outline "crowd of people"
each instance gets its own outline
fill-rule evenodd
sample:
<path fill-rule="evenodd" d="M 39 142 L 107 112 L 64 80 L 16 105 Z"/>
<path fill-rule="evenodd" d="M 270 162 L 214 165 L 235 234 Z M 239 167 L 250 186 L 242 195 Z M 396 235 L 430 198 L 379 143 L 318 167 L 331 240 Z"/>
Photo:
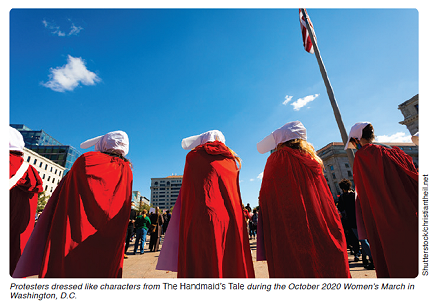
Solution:
<path fill-rule="evenodd" d="M 343 192 L 335 203 L 323 174 L 323 163 L 307 139 L 306 129 L 300 121 L 293 121 L 277 129 L 256 145 L 260 154 L 270 153 L 265 166 L 257 207 L 243 206 L 239 186 L 239 174 L 242 164 L 240 157 L 226 145 L 222 132 L 214 130 L 183 139 L 182 148 L 189 151 L 186 158 L 181 189 L 172 213 L 163 213 L 157 208 L 137 212 L 135 204 L 131 202 L 132 190 L 132 164 L 127 158 L 130 140 L 125 132 L 117 131 L 93 138 L 80 145 L 84 149 L 94 146 L 94 151 L 82 154 L 59 184 L 36 222 L 37 194 L 42 191 L 42 182 L 36 170 L 22 160 L 24 141 L 18 131 L 10 127 L 10 275 L 15 278 L 36 275 L 40 277 L 122 277 L 123 261 L 127 256 L 131 241 L 135 238 L 134 253 L 145 254 L 145 241 L 149 235 L 149 252 L 158 251 L 162 234 L 164 238 L 156 269 L 176 271 L 178 278 L 255 278 L 249 240 L 257 239 L 257 260 L 266 260 L 270 278 L 351 278 L 347 250 L 352 250 L 356 261 L 361 255 L 367 269 L 376 269 L 377 278 L 417 277 L 418 269 L 418 216 L 418 173 L 410 157 L 399 149 L 375 143 L 373 126 L 368 122 L 358 122 L 351 128 L 346 148 L 356 148 L 353 172 L 355 191 L 350 181 L 344 180 L 339 184 Z"/>

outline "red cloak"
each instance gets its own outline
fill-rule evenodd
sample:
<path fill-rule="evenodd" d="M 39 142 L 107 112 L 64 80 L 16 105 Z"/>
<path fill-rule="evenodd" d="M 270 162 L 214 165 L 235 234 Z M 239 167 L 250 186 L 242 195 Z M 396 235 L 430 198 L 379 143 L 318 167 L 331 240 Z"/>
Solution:
<path fill-rule="evenodd" d="M 29 166 L 24 174 L 10 190 L 10 236 L 10 275 L 12 276 L 18 261 L 22 254 L 28 240 L 33 230 L 35 222 L 35 215 L 37 207 L 38 193 L 43 191 L 42 181 L 37 171 L 33 166 Z M 10 178 L 16 174 L 23 162 L 23 157 L 10 152 Z"/>
<path fill-rule="evenodd" d="M 39 277 L 113 278 L 122 276 L 123 259 L 125 239 L 131 205 L 132 183 L 132 173 L 129 163 L 119 158 L 98 152 L 88 152 L 78 158 L 71 169 L 62 180 L 43 211 L 24 253 L 23 264 L 21 260 L 13 277 L 24 277 L 35 274 L 34 270 L 39 269 Z"/>
<path fill-rule="evenodd" d="M 411 158 L 396 146 L 391 149 L 379 145 L 368 144 L 356 152 L 353 169 L 356 192 L 359 199 L 357 213 L 361 212 L 378 278 L 415 278 L 418 273 L 418 220 L 417 216 L 418 206 L 418 174 Z"/>
<path fill-rule="evenodd" d="M 258 246 L 263 243 L 270 278 L 350 278 L 347 251 L 345 238 L 339 215 L 328 187 L 320 165 L 306 153 L 285 147 L 269 155 L 264 171 L 259 200 L 260 211 L 258 233 Z"/>
<path fill-rule="evenodd" d="M 187 155 L 181 191 L 181 213 L 179 230 L 178 273 L 178 278 L 254 278 L 254 271 L 246 226 L 242 212 L 239 182 L 239 172 L 233 155 L 223 143 L 216 141 L 198 146 Z"/>

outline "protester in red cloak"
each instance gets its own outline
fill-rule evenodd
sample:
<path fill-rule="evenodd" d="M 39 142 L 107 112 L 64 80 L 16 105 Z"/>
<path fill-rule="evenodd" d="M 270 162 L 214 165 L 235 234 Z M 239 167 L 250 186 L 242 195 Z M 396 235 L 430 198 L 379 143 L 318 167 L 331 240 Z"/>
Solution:
<path fill-rule="evenodd" d="M 80 148 L 87 148 L 95 144 L 96 152 L 87 152 L 78 158 L 71 169 L 59 184 L 44 210 L 25 250 L 24 255 L 17 268 L 14 277 L 24 277 L 37 274 L 41 277 L 111 278 L 122 277 L 123 258 L 125 238 L 131 206 L 132 182 L 132 173 L 129 161 L 123 157 L 128 153 L 128 138 L 125 132 L 117 131 L 89 140 L 82 144 Z"/>
<path fill-rule="evenodd" d="M 259 199 L 260 210 L 258 232 L 258 260 L 267 259 L 269 278 L 350 278 L 346 242 L 339 215 L 323 174 L 323 162 L 316 154 L 312 146 L 306 142 L 306 130 L 300 121 L 291 122 L 276 130 L 258 144 L 258 151 L 263 154 L 271 150 L 276 149 L 268 158 L 263 175 Z"/>
<path fill-rule="evenodd" d="M 24 143 L 22 135 L 15 129 L 10 126 L 10 139 L 9 146 L 10 152 L 9 156 L 10 168 L 9 179 L 10 177 L 10 219 L 9 223 L 10 229 L 9 235 L 10 251 L 10 275 L 12 276 L 17 264 L 34 227 L 35 221 L 35 215 L 37 207 L 38 193 L 43 191 L 42 181 L 36 169 L 32 166 L 24 162 L 23 155 Z"/>
<path fill-rule="evenodd" d="M 239 184 L 239 170 L 237 164 L 241 160 L 224 143 L 224 137 L 220 131 L 211 131 L 200 135 L 187 138 L 183 140 L 182 145 L 184 149 L 194 149 L 187 155 L 181 190 L 181 213 L 179 231 L 178 264 L 178 278 L 254 278 L 254 271 L 246 226 L 243 216 Z"/>
<path fill-rule="evenodd" d="M 376 271 L 377 278 L 415 278 L 418 273 L 418 220 L 417 216 L 418 206 L 418 174 L 411 158 L 397 147 L 389 148 L 382 145 L 373 144 L 374 137 L 373 126 L 368 122 L 359 122 L 352 127 L 349 136 L 349 140 L 345 148 L 357 148 L 353 169 L 353 174 L 357 196 L 357 214 L 361 213 L 360 220 L 364 223 L 362 227 L 358 229 L 360 239 L 368 238 Z"/>

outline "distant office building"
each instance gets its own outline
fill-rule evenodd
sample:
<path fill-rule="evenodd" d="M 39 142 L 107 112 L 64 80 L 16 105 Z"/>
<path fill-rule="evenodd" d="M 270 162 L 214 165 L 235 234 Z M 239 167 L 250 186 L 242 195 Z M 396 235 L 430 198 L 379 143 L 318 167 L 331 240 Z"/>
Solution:
<path fill-rule="evenodd" d="M 140 191 L 132 191 L 132 202 L 134 202 L 136 206 L 136 208 L 140 208 L 141 205 L 148 205 L 149 207 L 149 199 L 141 195 Z"/>
<path fill-rule="evenodd" d="M 339 187 L 339 183 L 343 178 L 351 180 L 354 189 L 353 172 L 352 168 L 350 165 L 344 146 L 343 142 L 332 142 L 317 151 L 317 155 L 324 161 L 324 176 L 332 194 L 335 199 L 343 192 Z M 392 146 L 397 146 L 413 159 L 414 164 L 418 167 L 418 147 L 412 143 L 384 143 L 385 145 Z"/>
<path fill-rule="evenodd" d="M 76 159 L 80 156 L 80 152 L 75 148 L 69 145 L 64 145 L 42 130 L 36 131 L 29 128 L 24 125 L 20 124 L 11 124 L 10 126 L 15 128 L 22 134 L 25 143 L 25 147 L 54 162 L 64 167 L 65 169 L 65 173 L 70 170 L 72 166 Z"/>
<path fill-rule="evenodd" d="M 65 170 L 65 168 L 54 162 L 38 154 L 31 150 L 24 148 L 24 152 L 23 159 L 35 168 L 38 172 L 43 182 L 43 188 L 47 196 L 53 195 L 52 194 L 62 178 Z"/>
<path fill-rule="evenodd" d="M 406 126 L 409 131 L 411 135 L 413 135 L 418 132 L 419 128 L 419 94 L 416 95 L 410 99 L 399 105 L 398 104 L 398 108 L 402 113 L 404 117 L 404 120 L 400 122 L 399 123 Z"/>
<path fill-rule="evenodd" d="M 151 178 L 151 207 L 158 207 L 163 210 L 172 208 L 176 201 L 182 184 L 182 180 L 183 176 L 172 175 L 164 178 Z"/>

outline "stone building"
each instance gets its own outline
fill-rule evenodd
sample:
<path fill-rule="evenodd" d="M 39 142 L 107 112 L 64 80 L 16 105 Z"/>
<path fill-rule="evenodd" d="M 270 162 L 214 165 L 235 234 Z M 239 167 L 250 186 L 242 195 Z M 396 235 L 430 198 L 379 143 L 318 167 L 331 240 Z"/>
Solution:
<path fill-rule="evenodd" d="M 399 105 L 398 104 L 398 108 L 404 116 L 404 120 L 400 122 L 399 123 L 406 126 L 409 131 L 411 135 L 413 135 L 418 132 L 419 128 L 419 94 L 416 95 L 410 99 Z"/>
<path fill-rule="evenodd" d="M 169 209 L 173 207 L 179 194 L 180 189 L 182 184 L 182 180 L 183 176 L 172 175 L 164 178 L 151 178 L 151 207 L 158 207 L 162 210 Z"/>

